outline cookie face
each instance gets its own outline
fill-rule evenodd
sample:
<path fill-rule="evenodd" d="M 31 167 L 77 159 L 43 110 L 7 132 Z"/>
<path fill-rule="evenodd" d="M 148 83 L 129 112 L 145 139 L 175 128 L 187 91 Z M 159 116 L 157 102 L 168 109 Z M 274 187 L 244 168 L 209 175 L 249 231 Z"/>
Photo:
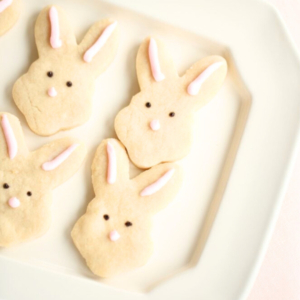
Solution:
<path fill-rule="evenodd" d="M 137 74 L 141 92 L 133 97 L 129 106 L 120 111 L 115 120 L 115 129 L 119 138 L 125 146 L 133 163 L 139 167 L 146 169 L 163 162 L 170 162 L 179 160 L 189 153 L 193 138 L 193 117 L 196 111 L 202 107 L 212 99 L 221 87 L 227 72 L 227 63 L 221 56 L 209 56 L 195 63 L 183 76 L 179 77 L 173 62 L 164 45 L 158 40 L 148 37 L 140 47 L 137 56 Z"/>
<path fill-rule="evenodd" d="M 82 42 L 78 45 L 74 34 L 67 18 L 62 9 L 56 6 L 48 6 L 40 14 L 35 25 L 35 37 L 39 55 L 39 59 L 32 64 L 27 73 L 17 80 L 13 89 L 13 98 L 18 107 L 25 116 L 30 128 L 37 134 L 45 136 L 51 135 L 61 130 L 71 129 L 84 123 L 89 119 L 92 109 L 92 102 L 95 86 L 95 79 L 109 66 L 116 54 L 118 43 L 118 29 L 117 22 L 108 19 L 97 22 L 88 31 Z"/>
<path fill-rule="evenodd" d="M 21 0 L 0 0 L 0 36 L 4 34 L 13 27 L 19 18 L 21 10 Z"/>
<path fill-rule="evenodd" d="M 182 169 L 177 165 L 172 163 L 159 165 L 142 173 L 133 179 L 129 179 L 129 160 L 125 149 L 116 139 L 109 139 L 102 142 L 98 148 L 92 166 L 92 179 L 96 197 L 88 205 L 87 212 L 77 222 L 72 231 L 72 237 L 75 244 L 81 254 L 85 259 L 92 272 L 101 277 L 109 277 L 144 265 L 149 259 L 153 251 L 153 245 L 151 237 L 151 231 L 152 217 L 170 203 L 176 195 L 181 185 L 182 179 Z"/>
<path fill-rule="evenodd" d="M 22 131 L 19 120 L 15 117 L 7 113 L 0 113 L 1 126 L 0 135 L 0 154 L 1 158 L 0 177 L 0 188 L 2 191 L 0 194 L 0 247 L 7 247 L 37 238 L 46 232 L 50 225 L 51 217 L 52 190 L 72 176 L 77 170 L 81 164 L 86 152 L 84 144 L 75 139 L 67 138 L 61 139 L 48 144 L 33 152 L 29 152 L 25 144 Z"/>

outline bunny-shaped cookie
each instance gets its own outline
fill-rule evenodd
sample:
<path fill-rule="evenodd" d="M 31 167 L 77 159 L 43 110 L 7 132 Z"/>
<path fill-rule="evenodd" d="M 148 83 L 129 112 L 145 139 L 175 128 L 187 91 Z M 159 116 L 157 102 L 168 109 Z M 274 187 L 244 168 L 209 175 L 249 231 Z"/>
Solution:
<path fill-rule="evenodd" d="M 12 28 L 17 21 L 19 17 L 21 10 L 21 0 L 1 0 L 0 3 L 0 36 L 2 35 Z"/>
<path fill-rule="evenodd" d="M 13 87 L 13 98 L 18 107 L 25 116 L 30 128 L 37 134 L 45 136 L 52 135 L 59 131 L 73 128 L 82 124 L 87 121 L 91 114 L 92 108 L 92 99 L 95 87 L 95 79 L 109 66 L 116 54 L 118 43 L 118 31 L 117 22 L 106 19 L 95 23 L 89 30 L 81 43 L 77 45 L 76 39 L 67 18 L 61 8 L 54 6 L 49 6 L 42 10 L 35 25 L 35 36 L 39 57 L 30 67 L 28 73 L 19 78 Z"/>
<path fill-rule="evenodd" d="M 182 182 L 182 169 L 177 165 L 172 163 L 162 164 L 144 172 L 132 179 L 129 178 L 129 161 L 126 151 L 119 141 L 113 139 L 103 140 L 98 148 L 92 166 L 92 180 L 96 196 L 90 203 L 85 214 L 77 222 L 72 231 L 72 237 L 75 244 L 81 254 L 85 259 L 92 272 L 101 277 L 109 277 L 144 265 L 152 254 L 153 248 L 151 237 L 151 220 L 155 213 L 167 206 L 177 194 Z"/>
<path fill-rule="evenodd" d="M 48 144 L 33 152 L 29 152 L 26 146 L 19 120 L 15 117 L 7 113 L 0 113 L 0 120 L 1 124 L 0 135 L 0 187 L 2 191 L 0 194 L 0 247 L 7 247 L 39 237 L 47 231 L 50 225 L 51 219 L 51 214 L 52 190 L 72 176 L 77 171 L 83 160 L 86 152 L 84 144 L 74 139 L 68 138 L 61 139 Z"/>
<path fill-rule="evenodd" d="M 115 128 L 117 135 L 126 148 L 133 163 L 139 167 L 146 169 L 163 162 L 170 162 L 179 160 L 188 154 L 191 148 L 193 132 L 193 116 L 196 111 L 210 101 L 220 88 L 225 78 L 227 71 L 226 61 L 221 56 L 209 56 L 195 63 L 183 76 L 179 77 L 172 60 L 162 43 L 158 40 L 148 37 L 140 46 L 137 57 L 137 74 L 141 92 L 133 97 L 129 106 L 120 111 L 115 120 Z"/>

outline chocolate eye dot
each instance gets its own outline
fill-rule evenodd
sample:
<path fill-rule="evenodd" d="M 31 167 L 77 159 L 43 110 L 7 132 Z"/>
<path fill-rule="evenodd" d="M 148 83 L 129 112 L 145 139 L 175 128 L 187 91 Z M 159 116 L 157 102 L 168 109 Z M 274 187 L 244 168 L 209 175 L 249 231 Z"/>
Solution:
<path fill-rule="evenodd" d="M 106 220 L 109 220 L 109 216 L 106 214 L 102 217 Z"/>
<path fill-rule="evenodd" d="M 152 107 L 151 106 L 151 103 L 149 102 L 148 102 L 144 105 L 148 108 Z"/>
<path fill-rule="evenodd" d="M 169 115 L 170 117 L 174 117 L 175 115 L 174 111 L 173 113 L 172 111 Z"/>
<path fill-rule="evenodd" d="M 32 192 L 28 191 L 27 194 L 28 196 L 32 196 Z"/>
<path fill-rule="evenodd" d="M 132 226 L 132 223 L 128 221 L 125 223 L 125 226 L 130 227 L 128 226 Z"/>
<path fill-rule="evenodd" d="M 8 189 L 9 187 L 10 186 L 6 183 L 4 183 L 3 186 L 4 189 Z"/>
<path fill-rule="evenodd" d="M 47 72 L 47 76 L 49 77 L 53 77 L 53 75 L 54 75 L 52 71 L 48 71 L 50 72 Z"/>
<path fill-rule="evenodd" d="M 65 84 L 69 87 L 71 87 L 73 85 L 71 81 L 69 81 Z"/>

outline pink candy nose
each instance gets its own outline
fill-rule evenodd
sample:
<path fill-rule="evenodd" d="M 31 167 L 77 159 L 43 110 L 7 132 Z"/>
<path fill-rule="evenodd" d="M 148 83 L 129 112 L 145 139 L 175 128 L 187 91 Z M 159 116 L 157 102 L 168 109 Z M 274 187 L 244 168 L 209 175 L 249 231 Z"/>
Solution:
<path fill-rule="evenodd" d="M 20 206 L 20 202 L 19 199 L 15 198 L 17 197 L 13 197 L 8 200 L 8 205 L 13 208 L 16 208 Z"/>
<path fill-rule="evenodd" d="M 55 88 L 53 87 L 51 87 L 48 91 L 48 95 L 51 97 L 56 97 L 57 96 L 57 92 Z"/>
<path fill-rule="evenodd" d="M 160 123 L 158 119 L 154 119 L 156 120 L 153 120 L 150 122 L 150 126 L 153 131 L 156 131 L 160 129 Z"/>
<path fill-rule="evenodd" d="M 120 238 L 120 234 L 115 230 L 114 230 L 109 233 L 109 237 L 111 241 L 116 241 Z"/>

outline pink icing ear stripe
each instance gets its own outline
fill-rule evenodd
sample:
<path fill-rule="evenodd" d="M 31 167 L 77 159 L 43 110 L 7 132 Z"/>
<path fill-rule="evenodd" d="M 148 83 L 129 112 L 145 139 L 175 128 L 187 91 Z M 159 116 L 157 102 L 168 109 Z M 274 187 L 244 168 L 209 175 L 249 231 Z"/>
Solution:
<path fill-rule="evenodd" d="M 45 171 L 49 171 L 53 170 L 63 163 L 73 152 L 79 145 L 80 144 L 73 144 L 68 148 L 51 161 L 43 163 L 42 168 Z"/>
<path fill-rule="evenodd" d="M 92 61 L 93 58 L 100 50 L 105 44 L 113 32 L 117 25 L 117 23 L 116 21 L 106 27 L 101 35 L 95 43 L 95 44 L 88 49 L 85 53 L 83 57 L 84 61 L 88 63 Z"/>
<path fill-rule="evenodd" d="M 1 13 L 6 9 L 12 4 L 13 0 L 3 0 L 1 1 L 0 2 L 0 13 Z"/>
<path fill-rule="evenodd" d="M 153 194 L 157 192 L 170 180 L 173 175 L 175 171 L 174 167 L 173 169 L 171 169 L 167 172 L 160 178 L 155 182 L 144 189 L 140 194 L 140 196 L 148 196 Z"/>
<path fill-rule="evenodd" d="M 51 43 L 52 48 L 56 49 L 61 47 L 62 45 L 62 41 L 60 40 L 60 36 L 59 21 L 57 9 L 55 7 L 51 7 L 49 11 L 49 16 L 50 20 L 51 28 L 50 45 Z"/>
<path fill-rule="evenodd" d="M 2 121 L 1 123 L 7 146 L 8 150 L 9 158 L 12 159 L 17 155 L 18 147 L 16 139 L 12 128 L 6 115 L 4 114 L 2 117 Z"/>
<path fill-rule="evenodd" d="M 107 177 L 107 182 L 110 184 L 112 184 L 116 182 L 117 174 L 117 163 L 115 150 L 111 143 L 107 142 L 107 150 L 108 158 Z"/>
<path fill-rule="evenodd" d="M 217 62 L 215 63 L 214 63 L 205 69 L 195 80 L 190 83 L 187 90 L 188 94 L 192 95 L 193 96 L 198 94 L 203 83 L 225 62 Z"/>
<path fill-rule="evenodd" d="M 148 51 L 150 63 L 152 74 L 155 80 L 155 81 L 159 82 L 165 79 L 165 75 L 161 72 L 159 60 L 158 55 L 158 50 L 156 41 L 152 38 L 151 38 L 149 43 L 149 47 Z"/>

